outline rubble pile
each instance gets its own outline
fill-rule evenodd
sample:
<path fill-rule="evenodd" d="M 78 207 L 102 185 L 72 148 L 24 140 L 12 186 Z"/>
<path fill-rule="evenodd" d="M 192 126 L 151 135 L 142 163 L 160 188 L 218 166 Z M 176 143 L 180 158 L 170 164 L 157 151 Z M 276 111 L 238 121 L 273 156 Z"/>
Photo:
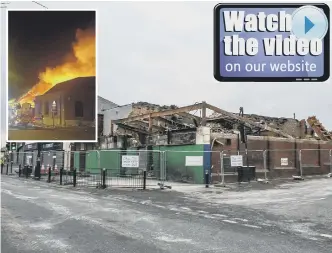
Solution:
<path fill-rule="evenodd" d="M 215 112 L 206 118 L 206 125 L 211 128 L 211 132 L 216 133 L 237 134 L 244 123 L 246 127 L 246 135 L 253 135 L 274 136 L 278 137 L 282 136 L 288 138 L 304 138 L 309 139 L 314 137 L 310 128 L 306 124 L 305 120 L 300 121 L 294 118 L 276 117 L 272 117 L 253 114 L 226 113 L 226 115 Z M 154 117 L 153 124 L 163 130 L 159 130 L 160 133 L 169 130 L 175 130 L 195 128 L 201 121 L 201 115 L 195 115 L 188 112 L 184 112 L 180 113 L 175 113 L 171 115 L 160 117 Z M 129 116 L 129 117 L 168 110 L 172 110 L 180 108 L 174 105 L 159 105 L 141 101 L 132 104 L 133 109 Z M 129 125 L 142 130 L 147 131 L 148 118 L 136 121 L 132 121 Z M 141 121 L 142 125 L 137 121 Z M 233 114 L 236 117 L 232 117 Z"/>
<path fill-rule="evenodd" d="M 146 102 L 139 101 L 141 102 L 134 103 L 132 104 L 133 108 L 138 109 L 143 109 L 145 110 L 157 112 L 166 110 L 170 110 L 178 108 L 177 106 L 173 105 L 168 106 L 166 105 L 161 105 L 153 104 Z"/>

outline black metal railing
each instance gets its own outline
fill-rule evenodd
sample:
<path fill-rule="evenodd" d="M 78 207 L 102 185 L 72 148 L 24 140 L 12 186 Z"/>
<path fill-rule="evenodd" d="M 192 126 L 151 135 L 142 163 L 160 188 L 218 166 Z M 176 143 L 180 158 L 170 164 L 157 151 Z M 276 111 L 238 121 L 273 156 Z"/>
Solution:
<path fill-rule="evenodd" d="M 73 185 L 74 179 L 74 171 L 62 169 L 60 171 L 60 177 L 59 184 L 62 185 Z"/>
<path fill-rule="evenodd" d="M 45 168 L 45 173 L 43 173 L 40 178 L 40 181 L 57 184 L 65 186 L 82 187 L 87 187 L 100 188 L 102 189 L 115 187 L 116 188 L 129 188 L 146 189 L 150 184 L 149 180 L 151 179 L 148 172 L 144 170 L 138 169 L 104 169 L 95 168 L 88 172 L 80 171 L 73 169 L 62 168 L 59 170 L 55 170 L 51 167 Z M 33 170 L 32 166 L 19 166 L 17 173 L 18 177 L 25 178 L 33 178 Z M 7 173 L 7 166 L 5 165 L 2 171 L 3 173 Z"/>
<path fill-rule="evenodd" d="M 99 188 L 101 184 L 102 179 L 101 170 L 99 170 L 98 173 L 80 172 L 76 172 L 76 178 L 75 176 L 76 182 L 74 182 L 75 186 L 80 187 L 90 187 Z M 74 173 L 76 171 L 75 169 Z"/>
<path fill-rule="evenodd" d="M 105 181 L 106 187 L 110 187 L 131 188 L 144 188 L 144 184 L 146 187 L 146 171 L 141 170 L 137 169 L 133 170 L 128 170 L 124 172 L 124 170 L 118 169 L 105 169 Z"/>

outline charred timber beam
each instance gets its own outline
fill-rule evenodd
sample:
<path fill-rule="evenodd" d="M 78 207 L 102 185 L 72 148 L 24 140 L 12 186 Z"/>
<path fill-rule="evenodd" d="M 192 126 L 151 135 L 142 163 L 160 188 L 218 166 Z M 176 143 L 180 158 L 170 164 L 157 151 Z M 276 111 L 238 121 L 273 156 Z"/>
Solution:
<path fill-rule="evenodd" d="M 124 119 L 116 120 L 115 123 L 124 123 L 133 121 L 146 119 L 151 117 L 151 118 L 168 116 L 169 115 L 178 114 L 184 112 L 188 112 L 196 110 L 202 109 L 204 102 L 202 103 L 200 103 L 188 106 L 177 108 L 175 109 L 162 111 L 158 112 L 148 113 L 140 115 L 129 117 Z"/>
<path fill-rule="evenodd" d="M 169 127 L 174 126 L 179 127 L 186 128 L 187 126 L 179 122 L 175 121 L 165 118 L 160 117 L 156 117 L 152 119 L 154 120 L 154 126 L 164 127 L 162 128 L 167 129 L 169 129 Z M 159 125 L 158 121 L 167 124 L 167 126 L 163 126 L 165 127 Z M 147 124 L 148 124 L 149 119 L 145 119 L 139 122 L 143 122 Z"/>
<path fill-rule="evenodd" d="M 187 127 L 187 126 L 179 122 L 170 120 L 165 118 L 159 117 L 155 117 L 154 119 L 158 121 L 164 122 L 165 123 L 170 126 L 174 126 L 174 125 L 178 127 L 183 127 L 183 128 Z"/>

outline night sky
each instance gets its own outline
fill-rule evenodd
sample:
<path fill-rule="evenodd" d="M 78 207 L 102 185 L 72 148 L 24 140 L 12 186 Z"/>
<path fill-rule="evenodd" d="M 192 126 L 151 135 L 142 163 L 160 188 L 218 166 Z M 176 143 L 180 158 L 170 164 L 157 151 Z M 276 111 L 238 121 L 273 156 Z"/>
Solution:
<path fill-rule="evenodd" d="M 34 85 L 38 82 L 38 76 L 39 72 L 44 71 L 46 67 L 54 67 L 59 64 L 63 63 L 64 57 L 70 52 L 72 44 L 75 39 L 75 32 L 77 28 L 85 29 L 95 25 L 95 11 L 9 11 L 8 16 L 9 23 L 8 26 L 9 38 L 8 42 L 9 56 L 8 55 L 9 63 L 9 99 L 14 98 L 18 98 L 30 89 Z"/>

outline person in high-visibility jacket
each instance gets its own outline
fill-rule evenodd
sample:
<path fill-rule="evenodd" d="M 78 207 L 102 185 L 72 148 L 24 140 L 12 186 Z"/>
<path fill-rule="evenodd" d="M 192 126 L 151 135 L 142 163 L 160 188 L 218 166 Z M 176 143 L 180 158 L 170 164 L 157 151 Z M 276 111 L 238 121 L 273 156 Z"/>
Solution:
<path fill-rule="evenodd" d="M 1 174 L 3 172 L 4 162 L 4 157 L 2 157 L 1 160 Z"/>

